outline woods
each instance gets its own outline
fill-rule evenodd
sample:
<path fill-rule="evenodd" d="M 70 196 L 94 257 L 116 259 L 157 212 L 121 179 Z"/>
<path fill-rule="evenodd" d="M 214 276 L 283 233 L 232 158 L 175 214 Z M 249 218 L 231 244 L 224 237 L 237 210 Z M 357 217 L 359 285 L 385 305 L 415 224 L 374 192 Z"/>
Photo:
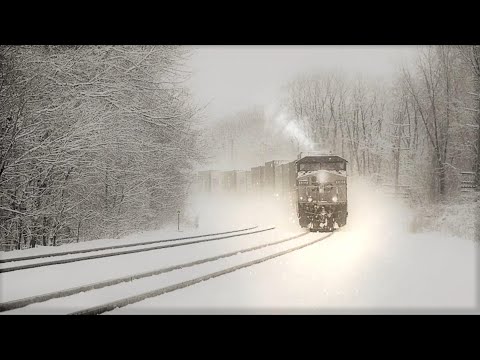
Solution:
<path fill-rule="evenodd" d="M 475 172 L 477 186 L 479 186 L 480 132 L 480 46 L 426 46 L 418 48 L 416 59 L 411 63 L 398 68 L 392 79 L 378 79 L 347 75 L 337 71 L 312 72 L 299 75 L 286 84 L 277 111 L 272 113 L 265 109 L 262 116 L 257 114 L 251 128 L 257 127 L 256 135 L 268 138 L 275 134 L 270 144 L 268 158 L 275 158 L 286 153 L 292 160 L 299 151 L 317 148 L 336 153 L 348 159 L 350 174 L 366 177 L 379 186 L 386 185 L 398 192 L 404 187 L 409 189 L 412 197 L 421 202 L 438 202 L 459 195 L 461 180 L 461 172 Z M 241 122 L 229 121 L 214 129 L 215 133 L 226 134 Z M 240 155 L 243 151 L 240 143 L 237 150 Z M 242 125 L 242 134 L 249 132 Z M 286 143 L 293 144 L 285 151 Z"/>
<path fill-rule="evenodd" d="M 367 178 L 379 186 L 386 185 L 398 192 L 407 187 L 416 201 L 433 203 L 458 197 L 463 172 L 474 173 L 476 186 L 480 189 L 480 46 L 437 46 L 419 47 L 417 59 L 399 68 L 392 78 L 375 79 L 361 76 L 350 76 L 340 71 L 306 72 L 286 81 L 274 107 L 255 106 L 223 118 L 206 129 L 199 122 L 201 109 L 196 106 L 185 82 L 190 75 L 187 64 L 191 51 L 182 46 L 0 46 L 0 240 L 7 248 L 61 243 L 107 237 L 117 237 L 133 231 L 161 226 L 175 219 L 177 209 L 182 209 L 191 191 L 192 176 L 199 163 L 213 159 L 221 169 L 245 169 L 262 164 L 269 159 L 287 160 L 295 158 L 298 152 L 318 147 L 349 159 L 349 173 Z"/>
<path fill-rule="evenodd" d="M 18 248 L 27 244 L 57 245 L 59 241 L 75 241 L 105 237 L 115 237 L 136 229 L 145 229 L 168 222 L 182 206 L 188 194 L 192 168 L 202 157 L 196 120 L 198 111 L 183 83 L 188 75 L 184 65 L 189 53 L 183 47 L 169 46 L 0 46 L 0 238 L 4 244 L 11 244 Z"/>

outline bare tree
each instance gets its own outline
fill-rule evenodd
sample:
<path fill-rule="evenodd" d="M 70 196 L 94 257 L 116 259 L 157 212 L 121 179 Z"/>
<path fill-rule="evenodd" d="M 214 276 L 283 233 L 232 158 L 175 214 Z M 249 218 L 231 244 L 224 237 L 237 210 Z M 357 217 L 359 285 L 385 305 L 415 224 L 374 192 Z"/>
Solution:
<path fill-rule="evenodd" d="M 186 198 L 192 170 L 201 153 L 198 148 L 200 133 L 194 122 L 199 109 L 192 105 L 189 94 L 181 83 L 188 74 L 184 69 L 184 60 L 188 55 L 183 48 L 172 46 L 159 47 L 147 46 L 26 46 L 22 47 L 0 47 L 1 70 L 0 87 L 2 142 L 0 153 L 0 199 L 1 237 L 6 241 L 15 241 L 18 247 L 28 240 L 56 244 L 58 239 L 74 239 L 113 236 L 138 228 L 157 225 L 170 219 Z"/>
<path fill-rule="evenodd" d="M 475 179 L 477 190 L 480 190 L 480 46 L 477 45 L 473 46 L 462 46 L 458 48 L 464 62 L 470 71 L 473 84 L 473 91 L 468 93 L 474 98 L 474 104 L 473 108 L 466 107 L 466 109 L 474 113 L 475 124 L 468 124 L 469 128 L 476 130 L 476 140 L 473 144 L 474 150 L 476 154 L 475 169 L 476 174 Z"/>
<path fill-rule="evenodd" d="M 452 97 L 454 84 L 452 79 L 453 67 L 452 63 L 454 55 L 451 49 L 446 47 L 428 47 L 422 51 L 418 61 L 418 77 L 414 78 L 410 72 L 405 69 L 403 70 L 405 83 L 412 97 L 426 131 L 429 140 L 433 150 L 433 155 L 436 180 L 438 179 L 438 190 L 440 197 L 444 197 L 446 193 L 446 168 L 452 118 Z"/>

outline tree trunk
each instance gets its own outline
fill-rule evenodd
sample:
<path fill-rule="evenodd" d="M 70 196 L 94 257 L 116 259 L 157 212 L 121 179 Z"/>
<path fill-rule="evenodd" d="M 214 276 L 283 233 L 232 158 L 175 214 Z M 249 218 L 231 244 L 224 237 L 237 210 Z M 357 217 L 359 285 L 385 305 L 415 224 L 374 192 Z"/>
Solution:
<path fill-rule="evenodd" d="M 480 112 L 479 110 L 478 121 L 477 138 L 477 149 L 476 168 L 476 190 L 479 191 L 480 191 Z"/>
<path fill-rule="evenodd" d="M 437 190 L 438 186 L 436 173 L 437 165 L 437 158 L 434 152 L 432 152 L 431 155 L 431 159 L 429 175 L 429 180 L 430 186 L 429 193 L 430 201 L 434 201 L 433 202 L 437 200 L 437 195 L 438 191 Z"/>
<path fill-rule="evenodd" d="M 399 190 L 398 188 L 399 182 L 400 155 L 399 149 L 397 149 L 397 153 L 396 151 L 394 158 L 395 168 L 395 179 L 394 183 L 395 187 L 395 194 L 398 194 Z"/>
<path fill-rule="evenodd" d="M 476 190 L 480 192 L 480 78 L 478 78 L 477 81 L 477 86 L 476 86 L 478 97 L 478 103 L 476 120 L 477 120 L 477 147 L 476 168 Z"/>
<path fill-rule="evenodd" d="M 47 246 L 47 242 L 46 229 L 46 218 L 47 217 L 43 216 L 43 225 L 42 238 L 42 242 L 43 246 Z"/>
<path fill-rule="evenodd" d="M 108 171 L 109 170 L 105 169 L 105 198 L 104 202 L 105 210 L 106 212 L 108 209 Z"/>
<path fill-rule="evenodd" d="M 438 174 L 439 180 L 439 191 L 440 197 L 442 200 L 445 196 L 445 184 L 446 180 L 445 165 L 443 161 L 439 160 L 438 161 L 438 166 L 439 176 Z"/>
<path fill-rule="evenodd" d="M 21 249 L 22 235 L 22 228 L 21 221 L 19 221 L 18 232 L 18 242 L 17 249 L 19 250 Z"/>
<path fill-rule="evenodd" d="M 78 221 L 77 230 L 77 238 L 76 240 L 78 244 L 79 241 L 79 235 L 80 231 L 81 221 Z"/>

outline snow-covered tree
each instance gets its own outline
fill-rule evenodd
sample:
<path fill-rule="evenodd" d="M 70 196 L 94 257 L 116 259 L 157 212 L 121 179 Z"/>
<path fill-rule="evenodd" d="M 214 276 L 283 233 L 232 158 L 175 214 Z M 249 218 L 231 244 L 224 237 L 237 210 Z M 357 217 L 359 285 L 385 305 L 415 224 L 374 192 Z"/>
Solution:
<path fill-rule="evenodd" d="M 1 46 L 0 51 L 0 87 L 2 141 L 0 156 L 0 235 L 3 241 L 14 242 L 19 246 L 28 240 L 56 244 L 58 239 L 93 238 L 103 236 L 117 236 L 124 232 L 156 225 L 169 220 L 182 205 L 188 193 L 192 169 L 201 156 L 198 146 L 199 131 L 195 122 L 198 110 L 191 102 L 189 93 L 182 83 L 188 75 L 183 64 L 188 54 L 184 48 L 172 46 Z"/>

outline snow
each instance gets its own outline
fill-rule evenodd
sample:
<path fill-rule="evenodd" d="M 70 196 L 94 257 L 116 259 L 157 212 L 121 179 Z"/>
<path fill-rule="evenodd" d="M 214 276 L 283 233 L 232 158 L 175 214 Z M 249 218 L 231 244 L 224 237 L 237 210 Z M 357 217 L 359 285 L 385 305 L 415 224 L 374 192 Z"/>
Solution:
<path fill-rule="evenodd" d="M 160 247 L 170 247 L 179 244 L 188 244 L 186 246 L 192 246 L 188 243 L 196 242 L 200 242 L 205 240 L 218 238 L 224 236 L 231 237 L 235 237 L 245 233 L 258 232 L 269 228 L 253 228 L 250 230 L 245 230 L 233 233 L 228 233 L 223 235 L 205 236 L 198 238 L 176 240 L 163 243 L 158 243 L 158 242 L 136 246 L 131 246 L 126 248 L 122 248 L 99 250 L 93 252 L 85 253 L 67 254 L 58 256 L 53 258 L 51 257 L 40 258 L 21 260 L 16 261 L 13 263 L 0 264 L 0 269 L 6 269 L 18 267 L 26 265 L 35 264 L 49 263 L 62 260 L 76 259 L 80 259 L 94 256 L 98 257 L 109 254 L 116 254 L 124 252 L 125 254 L 120 256 L 124 256 L 131 252 L 140 250 L 151 251 L 160 251 L 164 249 L 157 249 Z M 175 240 L 175 236 L 169 240 Z M 156 249 L 154 250 L 147 250 L 149 249 Z M 200 237 L 201 235 L 195 235 Z M 155 239 L 150 241 L 156 241 Z M 132 242 L 134 245 L 136 242 Z"/>
<path fill-rule="evenodd" d="M 245 247 L 255 246 L 264 242 L 274 240 L 275 235 L 270 232 L 253 234 L 246 237 L 234 237 L 222 240 L 189 245 L 187 250 L 183 247 L 178 247 L 155 250 L 142 253 L 137 253 L 84 261 L 4 273 L 0 274 L 1 293 L 0 297 L 1 303 L 17 299 L 83 285 L 129 275 L 158 269 L 196 260 L 230 251 L 239 250 Z"/>
<path fill-rule="evenodd" d="M 475 304 L 474 255 L 465 256 L 470 249 L 467 245 L 453 256 L 447 257 L 443 251 L 431 253 L 431 238 L 414 237 L 402 248 L 402 256 L 408 255 L 409 261 L 398 261 L 399 254 L 395 251 L 376 252 L 363 241 L 354 242 L 349 234 L 338 233 L 325 241 L 273 260 L 183 289 L 111 311 L 110 314 L 183 313 L 306 313 L 380 311 L 391 312 L 439 311 L 464 309 L 473 311 Z M 426 240 L 412 257 L 409 247 L 422 240 Z M 429 265 L 422 265 L 427 258 Z"/>
<path fill-rule="evenodd" d="M 175 271 L 171 273 L 167 273 L 156 276 L 148 277 L 137 280 L 133 282 L 128 282 L 97 290 L 78 294 L 71 296 L 67 299 L 54 299 L 41 303 L 14 310 L 7 312 L 11 314 L 66 314 L 86 308 L 101 305 L 108 302 L 135 295 L 155 289 L 175 284 L 179 282 L 185 281 L 243 263 L 252 259 L 251 253 L 239 253 L 234 256 Z M 279 244 L 274 247 L 267 247 L 255 252 L 255 257 L 261 257 L 312 241 L 314 234 L 309 234 L 305 237 L 299 238 L 286 243 Z M 240 249 L 244 247 L 237 244 L 234 249 Z"/>
<path fill-rule="evenodd" d="M 476 221 L 480 221 L 480 196 L 473 192 L 464 194 L 455 199 L 426 208 L 422 209 L 418 216 L 421 221 L 424 231 L 433 230 L 441 231 L 441 233 L 455 235 L 467 239 L 474 240 L 476 235 Z M 478 239 L 479 233 L 476 238 Z"/>
<path fill-rule="evenodd" d="M 476 264 L 478 247 L 471 241 L 437 232 L 415 234 L 410 232 L 413 213 L 407 208 L 379 194 L 367 184 L 357 182 L 350 185 L 350 214 L 348 226 L 328 239 L 290 254 L 183 289 L 111 311 L 109 314 L 182 313 L 280 313 L 353 313 L 372 312 L 395 313 L 476 311 Z"/>
<path fill-rule="evenodd" d="M 409 208 L 394 200 L 383 196 L 368 184 L 350 179 L 349 184 L 349 212 L 348 225 L 325 240 L 283 256 L 184 288 L 114 310 L 106 314 L 199 313 L 326 313 L 399 312 L 403 313 L 472 311 L 476 311 L 476 264 L 478 248 L 471 240 L 441 232 L 411 233 L 415 215 Z M 213 242 L 61 265 L 0 274 L 1 298 L 2 302 L 192 261 L 288 237 L 300 232 L 293 212 L 279 199 L 271 200 L 265 196 L 243 197 L 223 194 L 213 197 L 202 195 L 191 199 L 190 212 L 200 216 L 200 232 L 254 226 L 277 226 L 274 231 Z M 282 244 L 163 274 L 25 307 L 2 314 L 53 313 L 67 313 L 185 281 L 274 253 L 325 236 L 319 232 Z M 169 237 L 173 233 L 159 231 L 137 236 L 144 238 Z"/>
<path fill-rule="evenodd" d="M 0 250 L 0 259 L 9 259 L 27 256 L 34 256 L 39 255 L 60 253 L 70 251 L 92 249 L 125 244 L 129 244 L 152 241 L 171 239 L 215 233 L 244 229 L 256 226 L 256 224 L 248 224 L 244 222 L 239 224 L 239 228 L 233 228 L 228 224 L 227 226 L 221 225 L 213 226 L 200 226 L 197 230 L 189 226 L 185 228 L 184 224 L 181 224 L 180 231 L 177 230 L 177 224 L 157 230 L 145 231 L 133 234 L 117 239 L 113 238 L 109 239 L 99 239 L 92 241 L 65 244 L 55 247 L 38 245 L 34 248 L 30 248 L 21 250 L 14 250 L 6 252 Z M 21 262 L 15 262 L 16 266 Z M 51 257 L 48 261 L 52 260 Z"/>

